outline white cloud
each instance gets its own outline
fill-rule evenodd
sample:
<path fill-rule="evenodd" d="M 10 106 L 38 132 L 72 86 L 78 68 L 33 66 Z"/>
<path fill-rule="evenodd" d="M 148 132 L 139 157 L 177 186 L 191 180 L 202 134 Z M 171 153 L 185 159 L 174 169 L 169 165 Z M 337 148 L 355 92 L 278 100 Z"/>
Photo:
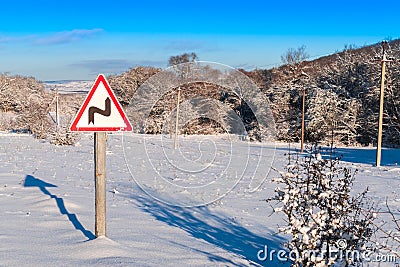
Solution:
<path fill-rule="evenodd" d="M 187 39 L 183 39 L 179 40 L 174 40 L 169 42 L 165 47 L 166 50 L 176 51 L 187 50 L 198 50 L 202 48 L 203 48 L 203 44 L 201 42 L 193 40 Z"/>
<path fill-rule="evenodd" d="M 15 43 L 22 43 L 26 42 L 38 45 L 53 45 L 69 43 L 75 42 L 83 39 L 92 37 L 103 32 L 103 29 L 94 28 L 96 29 L 76 29 L 69 31 L 62 31 L 46 35 L 33 34 L 27 35 L 18 36 L 4 35 L 0 35 L 0 44 Z"/>
<path fill-rule="evenodd" d="M 114 74 L 123 72 L 128 70 L 131 68 L 138 66 L 143 66 L 164 67 L 166 64 L 162 61 L 141 60 L 135 61 L 136 60 L 113 59 L 99 59 L 97 60 L 85 60 L 71 65 L 72 67 L 76 67 L 88 69 L 92 73 L 105 73 L 110 74 L 110 73 Z"/>
<path fill-rule="evenodd" d="M 175 40 L 172 40 L 167 43 L 164 47 L 165 51 L 170 51 L 178 53 L 187 52 L 213 52 L 220 51 L 221 49 L 213 43 L 211 44 L 207 42 L 198 40 L 186 39 L 179 39 Z"/>
<path fill-rule="evenodd" d="M 0 44 L 4 44 L 8 43 L 19 42 L 30 41 L 34 39 L 35 37 L 34 35 L 16 36 L 14 36 L 0 35 Z"/>
<path fill-rule="evenodd" d="M 94 29 L 76 29 L 69 31 L 56 32 L 56 33 L 47 36 L 41 37 L 36 38 L 34 41 L 35 44 L 46 45 L 52 45 L 69 43 L 79 41 L 79 40 L 94 36 L 95 35 L 103 32 L 103 30 L 101 29 L 96 28 Z"/>

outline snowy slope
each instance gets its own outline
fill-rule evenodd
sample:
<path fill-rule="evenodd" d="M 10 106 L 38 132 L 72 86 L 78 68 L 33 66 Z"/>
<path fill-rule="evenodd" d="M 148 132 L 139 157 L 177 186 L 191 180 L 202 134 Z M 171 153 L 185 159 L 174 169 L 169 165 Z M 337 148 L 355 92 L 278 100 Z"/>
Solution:
<path fill-rule="evenodd" d="M 92 86 L 93 85 L 93 81 L 84 81 L 76 80 L 78 81 L 70 80 L 62 80 L 60 81 L 44 81 L 45 89 L 51 91 L 55 90 L 56 89 L 58 90 L 60 94 L 75 93 L 82 93 L 84 94 L 88 92 Z"/>
<path fill-rule="evenodd" d="M 243 179 L 223 198 L 206 206 L 188 208 L 173 206 L 157 201 L 139 188 L 134 179 L 149 176 L 158 168 L 161 174 L 170 175 L 171 170 L 164 165 L 165 155 L 173 155 L 171 143 L 159 143 L 160 137 L 133 136 L 122 141 L 121 135 L 109 135 L 107 147 L 107 238 L 94 239 L 94 193 L 93 170 L 93 145 L 92 134 L 83 135 L 78 146 L 58 147 L 36 140 L 29 136 L 2 134 L 0 138 L 0 215 L 0 266 L 216 266 L 286 266 L 279 262 L 261 262 L 257 260 L 257 252 L 265 246 L 276 249 L 282 248 L 286 237 L 276 233 L 278 224 L 283 224 L 283 220 L 279 215 L 271 214 L 272 209 L 262 200 L 272 195 L 275 186 L 270 179 L 278 175 L 273 171 L 268 174 L 268 179 L 253 193 L 249 192 L 250 175 L 258 165 L 260 173 L 268 173 L 272 151 L 270 145 L 260 164 L 249 163 Z M 356 191 L 369 186 L 376 204 L 383 205 L 387 195 L 391 200 L 390 205 L 397 208 L 400 204 L 398 192 L 400 169 L 395 166 L 376 168 L 361 159 L 358 163 L 350 160 L 349 166 L 360 169 Z M 153 186 L 145 179 L 139 179 L 149 192 L 168 201 L 180 200 L 184 195 L 178 192 L 173 196 L 174 189 Z M 199 154 L 198 141 L 206 142 L 200 137 L 187 137 L 180 140 L 182 151 L 188 157 Z M 233 153 L 249 157 L 251 161 L 259 148 L 257 144 L 250 148 L 245 142 L 233 141 Z M 273 164 L 275 168 L 282 168 L 286 162 L 287 144 L 278 144 Z M 184 182 L 197 184 L 207 182 L 208 176 L 201 176 L 197 176 L 204 180 L 175 177 L 174 183 Z M 135 166 L 132 160 L 140 161 L 149 157 L 158 165 L 150 169 L 146 164 Z M 210 167 L 210 172 L 219 168 L 225 156 L 222 149 L 215 154 L 223 159 Z M 226 137 L 210 137 L 217 148 L 226 143 Z M 138 157 L 125 160 L 123 150 L 133 146 L 137 153 L 126 155 Z M 186 197 L 198 202 L 200 193 L 196 191 Z M 349 154 L 365 155 L 356 149 Z M 232 161 L 232 167 L 238 166 L 239 162 Z"/>

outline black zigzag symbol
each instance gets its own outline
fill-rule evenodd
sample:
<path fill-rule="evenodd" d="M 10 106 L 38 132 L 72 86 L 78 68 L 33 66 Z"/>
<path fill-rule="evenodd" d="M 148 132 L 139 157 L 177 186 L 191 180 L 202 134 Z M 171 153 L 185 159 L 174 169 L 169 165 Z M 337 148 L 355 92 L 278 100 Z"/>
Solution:
<path fill-rule="evenodd" d="M 93 123 L 94 125 L 94 114 L 97 113 L 104 116 L 110 116 L 111 112 L 111 102 L 109 97 L 107 97 L 105 101 L 105 109 L 103 110 L 97 107 L 92 106 L 92 107 L 89 108 L 88 116 L 89 114 L 88 121 L 89 121 L 88 124 Z"/>

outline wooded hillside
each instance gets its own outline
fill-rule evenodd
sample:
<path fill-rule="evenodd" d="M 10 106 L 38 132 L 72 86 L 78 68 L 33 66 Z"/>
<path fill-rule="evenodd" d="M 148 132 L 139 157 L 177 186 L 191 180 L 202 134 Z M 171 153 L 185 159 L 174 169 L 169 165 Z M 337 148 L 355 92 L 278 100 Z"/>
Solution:
<path fill-rule="evenodd" d="M 266 69 L 258 69 L 250 71 L 240 70 L 256 84 L 268 99 L 274 118 L 277 130 L 277 140 L 295 142 L 300 140 L 301 128 L 302 93 L 306 90 L 306 142 L 328 143 L 333 139 L 336 144 L 353 145 L 372 145 L 376 143 L 379 106 L 379 94 L 381 70 L 381 63 L 375 57 L 382 58 L 382 49 L 380 43 L 356 49 L 348 48 L 335 54 L 310 61 L 284 65 L 278 68 Z M 33 132 L 40 138 L 45 137 L 55 128 L 48 114 L 54 106 L 54 93 L 46 91 L 42 83 L 30 77 L 4 75 L 0 76 L 0 92 L 1 130 L 24 130 Z M 400 146 L 400 40 L 390 41 L 387 51 L 387 55 L 396 59 L 387 64 L 384 109 L 383 146 Z M 254 115 L 249 106 L 236 95 L 218 85 L 199 82 L 182 86 L 181 102 L 197 96 L 211 98 L 219 101 L 230 109 L 234 110 L 243 121 L 250 140 L 262 140 L 262 135 Z M 111 86 L 124 106 L 128 106 L 137 88 L 161 69 L 150 67 L 137 67 L 118 75 L 114 75 L 107 77 Z M 144 132 L 155 134 L 173 130 L 164 128 L 167 121 L 170 126 L 171 112 L 176 108 L 177 88 L 173 88 L 159 99 L 152 110 Z M 221 124 L 207 118 L 199 118 L 186 124 L 179 131 L 183 134 L 216 134 L 225 132 Z M 66 118 L 72 118 L 82 102 L 82 96 L 62 96 L 65 101 L 61 101 Z"/>
<path fill-rule="evenodd" d="M 329 142 L 333 139 L 336 144 L 353 145 L 371 145 L 376 143 L 379 103 L 379 94 L 381 70 L 381 64 L 375 57 L 381 58 L 382 52 L 380 44 L 355 49 L 350 48 L 338 53 L 311 61 L 304 61 L 298 64 L 292 64 L 266 70 L 258 69 L 251 71 L 240 70 L 254 81 L 269 100 L 276 124 L 277 130 L 277 139 L 283 141 L 299 141 L 301 132 L 302 91 L 306 89 L 306 142 Z M 399 62 L 395 60 L 387 65 L 384 112 L 383 143 L 387 146 L 400 146 L 400 83 L 399 79 L 400 75 Z M 187 88 L 182 90 L 182 101 L 193 96 L 193 93 L 210 97 L 225 103 L 239 114 L 243 120 L 249 133 L 250 139 L 259 139 L 254 115 L 238 97 L 216 86 L 200 84 L 189 84 Z M 111 86 L 116 92 L 123 104 L 127 104 L 137 88 L 148 78 L 162 70 L 149 67 L 138 67 L 119 75 L 109 77 Z M 170 91 L 156 106 L 152 117 L 153 121 L 148 123 L 153 126 L 146 129 L 147 133 L 160 133 L 162 126 L 171 111 L 176 105 L 176 91 Z M 224 132 L 219 125 L 204 119 L 200 119 L 187 125 L 180 133 L 216 133 Z M 400 59 L 400 40 L 389 42 L 388 56 Z"/>

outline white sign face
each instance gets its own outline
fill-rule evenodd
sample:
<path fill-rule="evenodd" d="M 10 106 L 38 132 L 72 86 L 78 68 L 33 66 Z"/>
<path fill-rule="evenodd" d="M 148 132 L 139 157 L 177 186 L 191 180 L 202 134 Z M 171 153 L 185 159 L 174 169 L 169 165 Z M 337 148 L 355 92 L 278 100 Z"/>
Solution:
<path fill-rule="evenodd" d="M 70 131 L 94 132 L 103 131 L 111 132 L 112 131 L 131 131 L 132 127 L 120 104 L 116 98 L 107 81 L 104 75 L 100 74 L 97 78 L 92 88 L 88 94 L 83 104 L 70 127 Z"/>

